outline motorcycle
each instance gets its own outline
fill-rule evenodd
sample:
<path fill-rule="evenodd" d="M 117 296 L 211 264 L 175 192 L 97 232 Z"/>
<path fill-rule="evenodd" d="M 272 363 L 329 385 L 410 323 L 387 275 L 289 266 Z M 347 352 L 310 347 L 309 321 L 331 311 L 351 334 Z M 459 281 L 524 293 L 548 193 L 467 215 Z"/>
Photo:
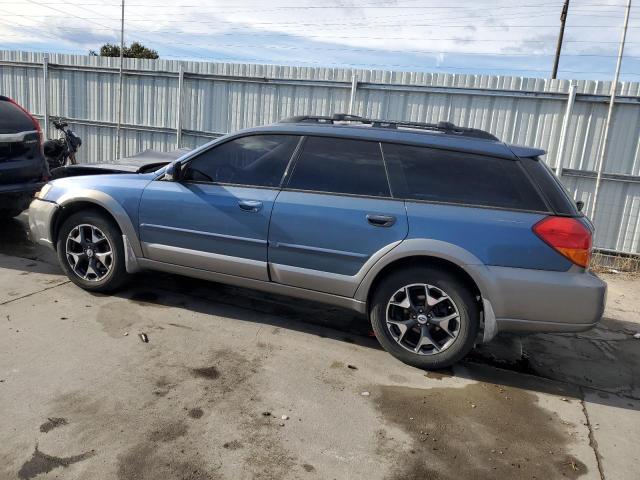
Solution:
<path fill-rule="evenodd" d="M 49 166 L 49 170 L 66 165 L 77 165 L 76 154 L 79 148 L 82 144 L 81 138 L 75 134 L 68 127 L 68 123 L 64 122 L 61 118 L 52 119 L 52 125 L 63 134 L 57 139 L 50 139 L 44 142 L 43 147 L 44 154 Z"/>

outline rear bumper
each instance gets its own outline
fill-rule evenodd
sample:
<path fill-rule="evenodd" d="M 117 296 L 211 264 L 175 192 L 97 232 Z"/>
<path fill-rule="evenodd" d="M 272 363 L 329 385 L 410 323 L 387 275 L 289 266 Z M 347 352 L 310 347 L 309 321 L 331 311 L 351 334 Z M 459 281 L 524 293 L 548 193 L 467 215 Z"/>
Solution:
<path fill-rule="evenodd" d="M 485 286 L 487 291 L 482 294 L 490 300 L 494 313 L 497 332 L 575 332 L 587 330 L 599 322 L 603 314 L 606 300 L 607 284 L 591 272 L 577 271 L 558 272 L 502 267 L 486 267 L 490 279 Z"/>
<path fill-rule="evenodd" d="M 54 247 L 51 235 L 51 224 L 53 217 L 59 206 L 55 203 L 38 199 L 34 199 L 31 203 L 29 209 L 29 223 L 32 240 L 38 243 L 52 248 Z"/>

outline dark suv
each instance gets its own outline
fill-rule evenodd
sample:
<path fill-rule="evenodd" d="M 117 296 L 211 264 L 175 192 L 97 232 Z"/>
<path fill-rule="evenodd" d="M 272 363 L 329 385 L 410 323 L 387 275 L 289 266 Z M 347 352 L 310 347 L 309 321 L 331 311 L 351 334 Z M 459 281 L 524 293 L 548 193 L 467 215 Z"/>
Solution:
<path fill-rule="evenodd" d="M 435 125 L 377 121 L 341 115 L 330 118 L 304 117 L 230 134 L 188 153 L 166 167 L 150 173 L 84 176 L 55 180 L 46 185 L 29 208 L 32 238 L 57 250 L 61 266 L 72 281 L 86 290 L 108 292 L 122 286 L 128 275 L 142 269 L 166 271 L 342 306 L 367 314 L 382 346 L 401 360 L 420 367 L 439 368 L 461 359 L 477 341 L 490 341 L 497 332 L 584 331 L 597 323 L 603 312 L 607 285 L 588 270 L 593 228 L 542 161 L 542 150 L 505 144 L 484 131 L 461 128 L 446 123 Z"/>
<path fill-rule="evenodd" d="M 38 121 L 28 112 L 8 97 L 0 96 L 0 218 L 14 217 L 27 208 L 35 192 L 39 190 L 48 179 L 49 173 L 47 163 L 42 151 L 42 133 Z"/>

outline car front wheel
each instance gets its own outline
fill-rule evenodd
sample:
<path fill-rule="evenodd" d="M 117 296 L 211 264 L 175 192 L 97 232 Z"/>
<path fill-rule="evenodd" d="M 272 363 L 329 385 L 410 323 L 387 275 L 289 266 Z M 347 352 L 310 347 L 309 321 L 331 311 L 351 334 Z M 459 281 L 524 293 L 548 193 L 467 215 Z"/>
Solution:
<path fill-rule="evenodd" d="M 435 369 L 448 367 L 461 359 L 472 349 L 478 331 L 479 317 L 479 308 L 474 296 L 467 286 L 454 275 L 444 269 L 424 267 L 414 267 L 409 269 L 397 271 L 382 280 L 374 293 L 371 306 L 371 322 L 377 339 L 386 350 L 401 361 L 419 368 Z"/>
<path fill-rule="evenodd" d="M 70 280 L 84 289 L 97 292 L 111 292 L 118 289 L 127 280 L 122 235 L 118 227 L 110 218 L 98 212 L 90 211 L 85 212 L 81 211 L 73 214 L 63 222 L 57 237 L 57 253 L 61 266 Z"/>

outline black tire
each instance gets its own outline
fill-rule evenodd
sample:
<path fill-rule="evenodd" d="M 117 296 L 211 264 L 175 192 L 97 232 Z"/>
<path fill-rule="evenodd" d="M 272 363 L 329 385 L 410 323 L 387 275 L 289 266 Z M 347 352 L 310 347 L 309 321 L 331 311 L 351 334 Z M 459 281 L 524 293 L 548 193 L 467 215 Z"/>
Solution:
<path fill-rule="evenodd" d="M 384 349 L 398 359 L 407 364 L 423 369 L 439 369 L 448 367 L 456 363 L 469 353 L 473 347 L 479 329 L 479 306 L 472 291 L 454 275 L 444 269 L 427 267 L 411 267 L 406 269 L 396 271 L 391 273 L 379 283 L 373 295 L 370 310 L 370 318 L 375 335 Z M 398 343 L 387 326 L 387 306 L 393 295 L 405 286 L 413 284 L 426 284 L 431 285 L 445 292 L 454 303 L 458 310 L 459 318 L 456 322 L 458 330 L 457 336 L 448 347 L 439 352 L 428 355 L 420 354 L 410 351 Z"/>
<path fill-rule="evenodd" d="M 99 212 L 88 210 L 74 213 L 65 220 L 58 232 L 57 241 L 57 252 L 59 261 L 65 273 L 72 282 L 84 289 L 92 292 L 109 293 L 114 292 L 124 285 L 128 278 L 125 263 L 124 248 L 121 231 L 112 219 Z M 74 271 L 66 252 L 66 244 L 69 233 L 80 225 L 91 225 L 96 227 L 104 234 L 111 247 L 111 268 L 103 277 L 97 280 L 91 280 L 83 278 Z"/>

